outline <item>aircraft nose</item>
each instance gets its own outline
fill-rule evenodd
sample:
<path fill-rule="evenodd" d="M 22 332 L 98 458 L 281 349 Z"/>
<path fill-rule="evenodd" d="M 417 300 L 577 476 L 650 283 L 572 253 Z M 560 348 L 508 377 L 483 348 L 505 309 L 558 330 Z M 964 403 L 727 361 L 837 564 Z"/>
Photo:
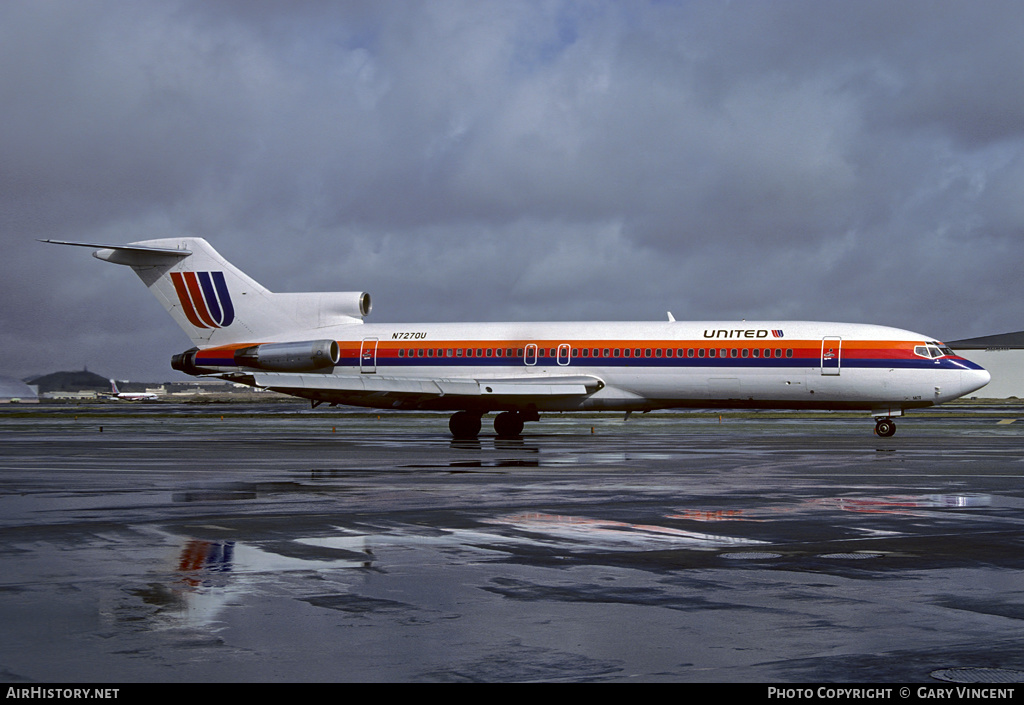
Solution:
<path fill-rule="evenodd" d="M 982 388 L 990 382 L 991 376 L 987 370 L 979 367 L 978 369 L 968 370 L 961 371 L 961 386 L 962 388 L 961 395 L 965 395 Z"/>

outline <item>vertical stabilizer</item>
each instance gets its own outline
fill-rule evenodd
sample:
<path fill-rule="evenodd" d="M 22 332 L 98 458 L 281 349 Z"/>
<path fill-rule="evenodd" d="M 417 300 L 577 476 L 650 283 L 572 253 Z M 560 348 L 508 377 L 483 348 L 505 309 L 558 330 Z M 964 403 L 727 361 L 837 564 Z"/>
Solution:
<path fill-rule="evenodd" d="M 363 292 L 274 294 L 225 259 L 205 239 L 184 237 L 141 241 L 122 246 L 50 241 L 54 243 L 97 248 L 93 256 L 105 261 L 130 266 L 198 348 L 244 342 L 261 342 L 294 339 L 333 325 L 360 323 L 370 308 L 369 296 Z"/>

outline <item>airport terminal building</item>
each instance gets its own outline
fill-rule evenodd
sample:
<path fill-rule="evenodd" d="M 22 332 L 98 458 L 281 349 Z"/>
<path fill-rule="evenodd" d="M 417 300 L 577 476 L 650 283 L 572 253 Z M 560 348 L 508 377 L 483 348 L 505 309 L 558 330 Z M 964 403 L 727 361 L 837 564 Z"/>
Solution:
<path fill-rule="evenodd" d="M 981 398 L 1006 399 L 1011 398 L 1024 399 L 1024 331 L 947 342 L 947 345 L 963 357 L 982 366 L 991 373 L 992 378 L 989 384 L 972 395 Z"/>

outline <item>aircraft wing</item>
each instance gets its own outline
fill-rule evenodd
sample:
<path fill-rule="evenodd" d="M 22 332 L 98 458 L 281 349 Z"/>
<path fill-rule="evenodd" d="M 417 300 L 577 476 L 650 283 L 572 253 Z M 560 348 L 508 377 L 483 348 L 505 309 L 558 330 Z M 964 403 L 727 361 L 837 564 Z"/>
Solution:
<path fill-rule="evenodd" d="M 604 388 L 604 382 L 597 377 L 586 375 L 554 376 L 535 376 L 507 378 L 424 378 L 392 377 L 376 375 L 297 374 L 293 373 L 254 373 L 255 386 L 302 397 L 362 405 L 371 400 L 379 405 L 400 408 L 434 407 L 443 398 L 450 402 L 487 406 L 489 401 L 495 403 L 523 402 L 528 396 L 545 398 L 588 395 Z"/>

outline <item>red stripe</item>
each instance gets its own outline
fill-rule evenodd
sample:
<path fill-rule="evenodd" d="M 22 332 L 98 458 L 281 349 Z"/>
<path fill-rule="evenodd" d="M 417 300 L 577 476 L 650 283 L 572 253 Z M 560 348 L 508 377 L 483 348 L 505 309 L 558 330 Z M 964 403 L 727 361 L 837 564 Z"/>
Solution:
<path fill-rule="evenodd" d="M 173 272 L 170 275 L 180 302 L 187 319 L 194 326 L 201 328 L 205 328 L 209 327 L 202 322 L 197 315 L 188 290 L 184 281 L 181 273 Z"/>
<path fill-rule="evenodd" d="M 207 309 L 195 272 L 184 272 L 184 278 L 194 306 L 199 317 L 207 325 L 203 327 L 216 328 L 220 327 L 215 322 Z"/>

